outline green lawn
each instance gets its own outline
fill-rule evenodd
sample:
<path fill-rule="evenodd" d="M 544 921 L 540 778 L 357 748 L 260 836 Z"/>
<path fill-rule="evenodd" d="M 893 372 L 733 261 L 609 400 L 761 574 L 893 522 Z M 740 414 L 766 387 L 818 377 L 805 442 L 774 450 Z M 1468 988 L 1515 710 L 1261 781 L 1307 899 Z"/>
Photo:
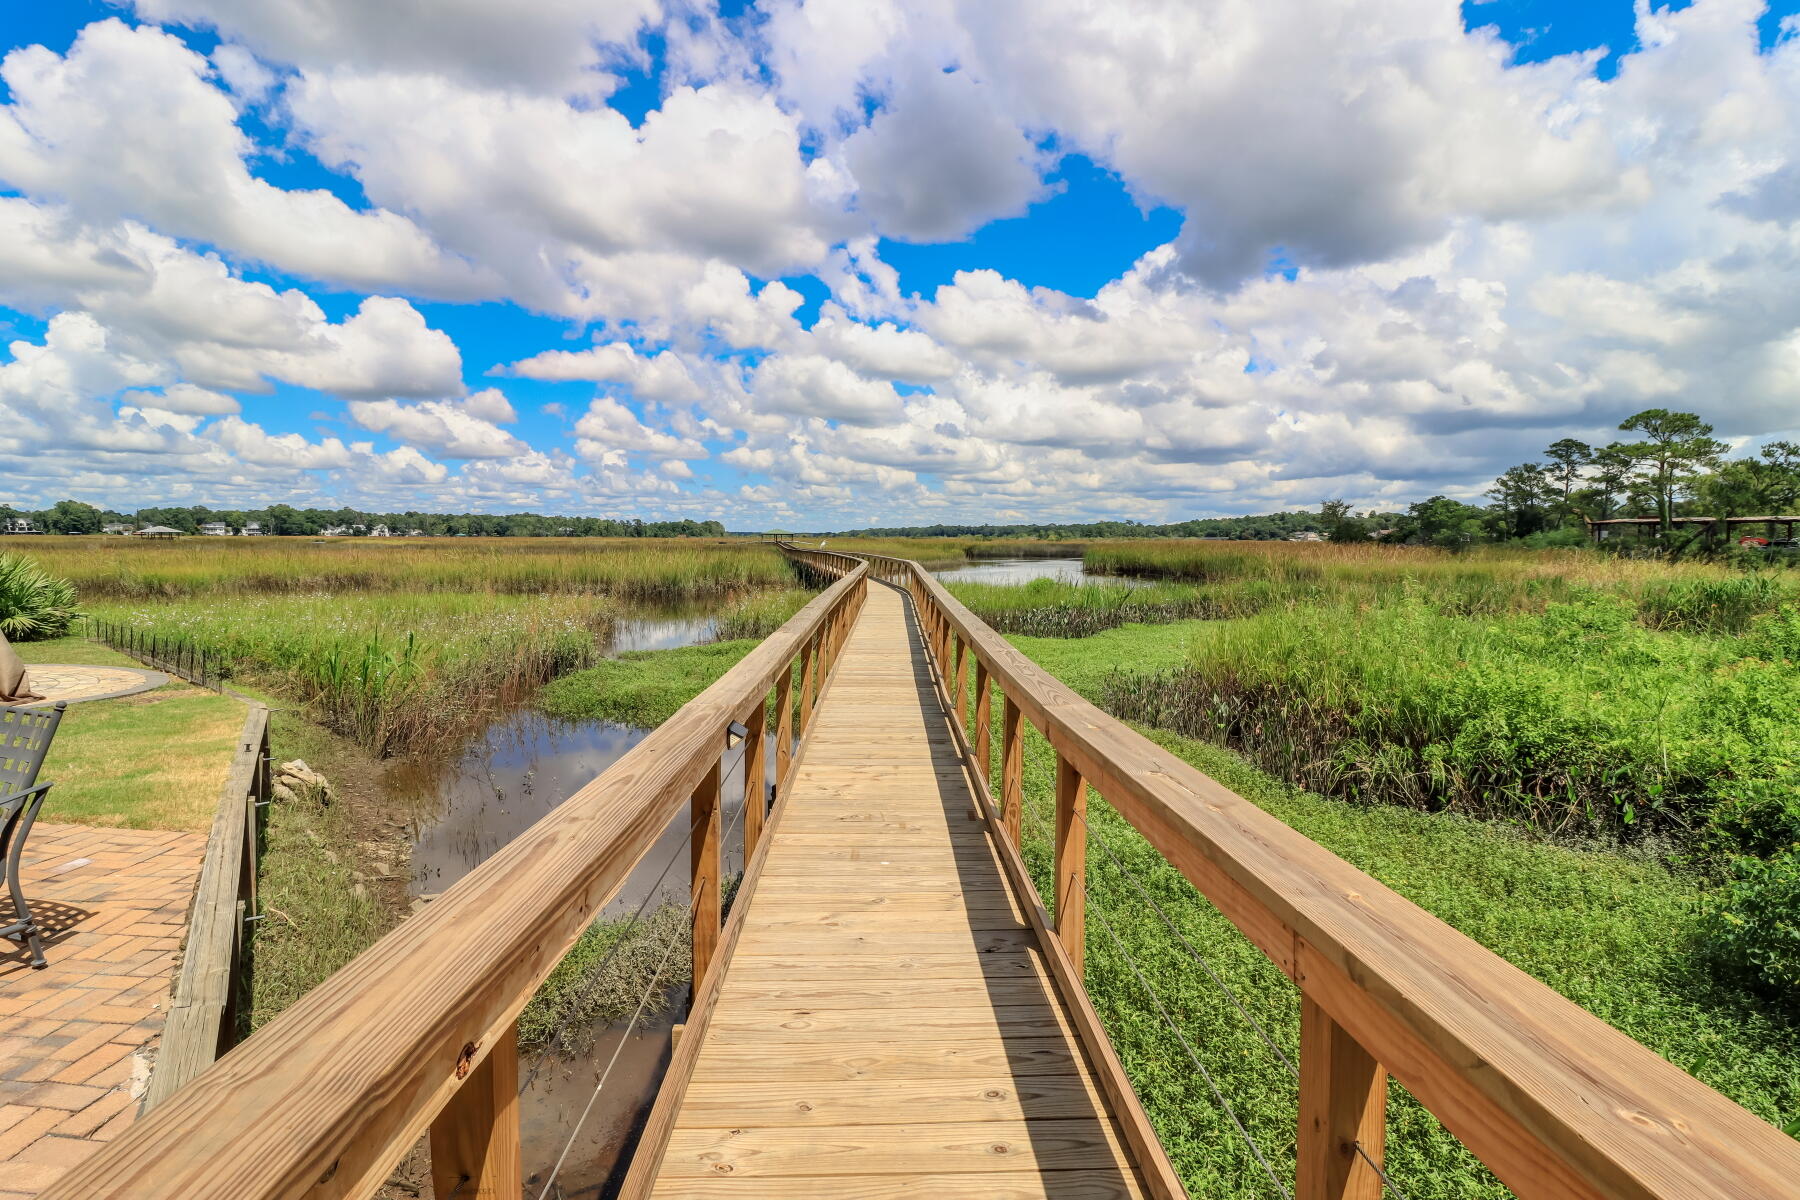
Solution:
<path fill-rule="evenodd" d="M 176 680 L 162 688 L 128 697 L 71 704 L 66 711 L 39 779 L 54 782 L 39 819 L 47 821 L 113 827 L 207 831 L 247 712 L 244 703 Z M 15 645 L 24 662 L 136 666 L 132 660 L 97 643 L 72 637 Z"/>
<path fill-rule="evenodd" d="M 1751 994 L 1711 974 L 1694 952 L 1698 883 L 1651 860 L 1551 844 L 1503 825 L 1389 806 L 1349 804 L 1293 789 L 1256 769 L 1230 750 L 1146 728 L 1150 738 L 1753 1111 L 1792 1132 L 1800 1121 L 1800 1029 Z M 1129 826 L 1098 799 L 1090 799 L 1090 824 L 1105 846 L 1090 848 L 1088 989 L 1192 1195 L 1265 1198 L 1276 1194 L 1134 974 L 1128 959 L 1135 959 L 1280 1174 L 1291 1182 L 1297 1093 L 1292 1078 L 1113 861 L 1115 855 L 1293 1058 L 1297 1055 L 1298 1006 L 1295 988 Z M 1390 1167 L 1396 1181 L 1413 1199 L 1503 1196 L 1507 1194 L 1427 1113 L 1397 1090 L 1389 1121 Z M 1181 662 L 1193 628 L 1137 625 L 1081 639 L 1012 639 L 1015 645 L 1080 691 L 1093 694 L 1101 680 L 1122 667 L 1135 675 Z M 1025 854 L 1042 894 L 1051 894 L 1054 761 L 1048 743 L 1033 732 L 1027 744 Z"/>

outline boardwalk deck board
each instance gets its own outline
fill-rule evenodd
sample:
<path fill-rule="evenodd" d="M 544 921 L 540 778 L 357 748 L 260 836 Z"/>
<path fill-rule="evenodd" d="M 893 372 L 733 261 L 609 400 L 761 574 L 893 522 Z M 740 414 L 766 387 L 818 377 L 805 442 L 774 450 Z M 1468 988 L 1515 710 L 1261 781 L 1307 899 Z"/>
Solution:
<path fill-rule="evenodd" d="M 1086 1198 L 1140 1196 L 1142 1184 L 1027 921 L 971 801 L 950 726 L 937 698 L 917 629 L 898 592 L 875 585 L 849 638 L 786 799 L 660 1164 L 655 1197 L 764 1196 Z"/>

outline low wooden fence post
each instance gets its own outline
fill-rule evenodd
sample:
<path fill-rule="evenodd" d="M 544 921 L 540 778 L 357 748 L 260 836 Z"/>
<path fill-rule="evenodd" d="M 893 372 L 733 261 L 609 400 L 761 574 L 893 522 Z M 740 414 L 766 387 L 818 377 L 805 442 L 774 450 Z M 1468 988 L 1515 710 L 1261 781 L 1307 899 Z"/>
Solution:
<path fill-rule="evenodd" d="M 520 1147 L 517 1030 L 516 1023 L 509 1026 L 483 1060 L 471 1070 L 463 1084 L 431 1123 L 429 1140 L 434 1194 L 439 1197 L 468 1197 L 472 1200 L 523 1200 Z"/>
<path fill-rule="evenodd" d="M 694 827 L 691 836 L 691 860 L 692 990 L 698 996 L 716 949 L 720 935 L 722 906 L 721 869 L 721 776 L 717 761 L 692 794 L 691 815 Z"/>
<path fill-rule="evenodd" d="M 1085 883 L 1087 838 L 1085 781 L 1072 762 L 1058 752 L 1057 761 L 1055 840 L 1055 916 L 1057 936 L 1078 973 L 1083 969 L 1085 944 Z"/>
<path fill-rule="evenodd" d="M 1375 1163 L 1383 1161 L 1387 1074 L 1377 1062 L 1310 997 L 1302 996 L 1300 1099 L 1297 1160 L 1296 1200 L 1381 1200 L 1383 1186 L 1379 1174 L 1355 1150 L 1358 1143 Z"/>

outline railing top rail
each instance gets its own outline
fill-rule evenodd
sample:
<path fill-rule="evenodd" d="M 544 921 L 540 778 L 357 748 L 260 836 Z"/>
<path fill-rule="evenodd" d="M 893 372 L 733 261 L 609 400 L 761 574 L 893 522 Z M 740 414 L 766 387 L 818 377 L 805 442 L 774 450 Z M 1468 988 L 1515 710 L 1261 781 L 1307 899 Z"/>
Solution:
<path fill-rule="evenodd" d="M 367 1196 L 513 1021 L 534 990 L 611 896 L 724 752 L 726 726 L 747 717 L 829 615 L 851 598 L 868 568 L 859 563 L 611 767 L 412 917 L 43 1193 L 42 1200 L 225 1200 Z"/>
<path fill-rule="evenodd" d="M 1763 1197 L 1790 1193 L 1800 1178 L 1800 1144 L 1548 987 L 1096 707 L 1010 645 L 913 560 L 857 554 L 903 571 L 988 669 L 998 684 L 1078 771 L 1282 969 L 1521 1195 L 1619 1197 Z"/>

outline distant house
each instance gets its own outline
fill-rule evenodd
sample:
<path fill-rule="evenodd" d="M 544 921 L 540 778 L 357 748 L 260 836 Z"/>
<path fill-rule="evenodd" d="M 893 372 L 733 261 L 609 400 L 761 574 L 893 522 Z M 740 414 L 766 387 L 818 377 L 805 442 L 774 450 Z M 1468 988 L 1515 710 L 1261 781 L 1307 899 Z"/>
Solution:
<path fill-rule="evenodd" d="M 557 536 L 572 536 L 574 532 L 573 527 L 565 527 L 557 528 Z"/>
<path fill-rule="evenodd" d="M 199 532 L 205 536 L 232 536 L 233 532 L 229 526 L 222 522 L 215 521 L 203 523 L 199 526 Z"/>
<path fill-rule="evenodd" d="M 405 536 L 410 537 L 418 537 L 427 536 L 422 529 L 414 528 L 406 531 Z"/>
<path fill-rule="evenodd" d="M 148 538 L 173 538 L 182 536 L 182 531 L 177 529 L 165 526 L 151 526 L 136 530 L 134 536 Z"/>
<path fill-rule="evenodd" d="M 253 522 L 246 523 L 242 531 L 242 536 L 265 536 L 264 531 L 259 522 Z"/>
<path fill-rule="evenodd" d="M 368 531 L 368 536 L 385 538 L 393 536 L 388 526 L 384 524 L 378 524 Z"/>
<path fill-rule="evenodd" d="M 1321 542 L 1325 540 L 1322 535 L 1314 531 L 1303 531 L 1291 535 L 1288 540 L 1296 542 Z"/>
<path fill-rule="evenodd" d="M 0 523 L 0 533 L 7 534 L 40 534 L 44 531 L 37 522 L 31 518 L 14 516 L 5 518 L 3 523 Z"/>
<path fill-rule="evenodd" d="M 130 523 L 105 523 L 102 528 L 103 534 L 116 535 L 124 535 L 132 533 L 134 528 Z"/>

